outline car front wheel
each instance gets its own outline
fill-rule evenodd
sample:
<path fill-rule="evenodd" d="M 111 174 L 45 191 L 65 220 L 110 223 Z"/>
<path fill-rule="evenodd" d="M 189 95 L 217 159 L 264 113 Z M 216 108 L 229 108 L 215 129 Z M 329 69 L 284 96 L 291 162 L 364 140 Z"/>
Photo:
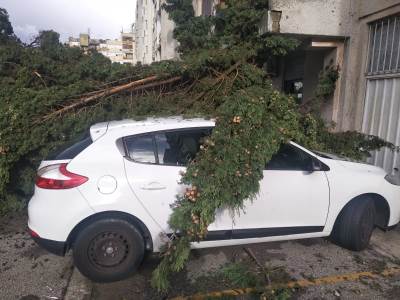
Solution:
<path fill-rule="evenodd" d="M 109 282 L 116 281 L 127 278 L 134 273 L 142 261 L 144 254 L 144 240 L 139 230 L 133 225 L 125 220 L 113 219 L 103 219 L 90 224 L 81 231 L 77 237 L 73 246 L 73 256 L 75 265 L 83 275 L 96 282 Z"/>
<path fill-rule="evenodd" d="M 348 204 L 345 207 L 339 215 L 335 223 L 331 236 L 332 240 L 338 245 L 353 251 L 360 251 L 365 249 L 368 245 L 374 228 L 375 214 L 375 208 L 373 199 L 363 198 L 358 198 L 353 200 Z"/>

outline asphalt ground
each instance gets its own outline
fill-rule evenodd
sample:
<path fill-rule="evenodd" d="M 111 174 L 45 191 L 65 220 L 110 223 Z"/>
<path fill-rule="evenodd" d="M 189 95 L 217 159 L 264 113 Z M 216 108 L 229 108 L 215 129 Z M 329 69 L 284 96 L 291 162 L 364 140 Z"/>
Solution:
<path fill-rule="evenodd" d="M 136 300 L 159 299 L 210 299 L 216 296 L 224 295 L 221 299 L 272 299 L 271 294 L 266 298 L 260 293 L 260 289 L 239 289 L 246 286 L 233 284 L 220 276 L 221 271 L 224 267 L 237 263 L 247 266 L 253 273 L 262 268 L 269 271 L 264 283 L 268 290 L 284 289 L 289 292 L 284 299 L 400 299 L 400 227 L 387 233 L 375 229 L 370 247 L 363 252 L 354 252 L 343 249 L 322 238 L 231 247 L 197 250 L 192 251 L 190 260 L 185 270 L 173 276 L 169 293 L 164 295 L 158 294 L 150 285 L 151 274 L 159 261 L 157 255 L 148 255 L 137 273 L 131 278 L 118 282 L 105 284 L 93 283 L 81 276 L 73 266 L 71 256 L 61 257 L 50 254 L 38 247 L 30 238 L 26 232 L 26 216 L 22 214 L 0 219 L 0 299 L 132 299 Z"/>
<path fill-rule="evenodd" d="M 48 253 L 44 250 L 37 246 L 27 233 L 27 217 L 23 214 L 0 218 L 0 299 L 4 300 L 13 299 L 35 300 L 38 299 L 63 299 L 73 268 L 71 256 L 59 257 Z"/>
<path fill-rule="evenodd" d="M 220 270 L 227 265 L 240 262 L 246 265 L 251 269 L 256 270 L 259 264 L 269 271 L 270 277 L 264 284 L 279 287 L 286 287 L 289 291 L 289 299 L 400 299 L 400 229 L 396 229 L 389 232 L 374 231 L 370 247 L 366 250 L 361 252 L 352 252 L 334 245 L 327 239 L 320 238 L 282 242 L 276 242 L 245 246 L 257 260 L 255 261 L 242 246 L 198 250 L 192 251 L 191 258 L 185 271 L 173 276 L 170 292 L 166 295 L 159 295 L 152 289 L 150 283 L 151 273 L 159 260 L 152 256 L 148 257 L 136 275 L 129 279 L 115 283 L 105 284 L 93 283 L 92 299 L 208 299 L 212 296 L 221 295 L 220 291 L 225 291 L 224 299 L 265 299 L 259 294 L 243 293 L 229 282 L 219 277 Z M 299 283 L 309 283 L 302 287 L 297 287 Z"/>

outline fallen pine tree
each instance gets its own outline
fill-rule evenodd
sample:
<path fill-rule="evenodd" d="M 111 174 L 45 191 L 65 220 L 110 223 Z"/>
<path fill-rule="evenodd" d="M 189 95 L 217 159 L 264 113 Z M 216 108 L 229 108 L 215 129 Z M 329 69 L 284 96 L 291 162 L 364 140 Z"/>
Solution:
<path fill-rule="evenodd" d="M 62 143 L 72 139 L 94 122 L 128 117 L 134 118 L 158 115 L 176 115 L 212 117 L 216 119 L 216 127 L 182 177 L 182 182 L 191 187 L 182 195 L 178 195 L 168 224 L 175 234 L 162 253 L 162 261 L 153 274 L 153 285 L 161 291 L 167 291 L 169 274 L 182 270 L 189 256 L 190 243 L 206 238 L 208 225 L 214 221 L 216 209 L 223 207 L 238 212 L 242 211 L 244 199 L 251 199 L 257 194 L 264 167 L 282 143 L 292 140 L 314 149 L 330 151 L 360 159 L 369 151 L 385 146 L 394 147 L 380 139 L 352 132 L 336 134 L 331 131 L 318 116 L 318 112 L 314 110 L 301 110 L 292 98 L 277 91 L 272 86 L 265 65 L 272 57 L 283 56 L 297 47 L 297 40 L 280 36 L 259 36 L 258 26 L 268 4 L 266 0 L 228 0 L 215 17 L 195 17 L 191 0 L 168 0 L 165 8 L 176 24 L 174 35 L 179 42 L 180 61 L 155 64 L 115 70 L 116 75 L 109 77 L 105 73 L 115 68 L 102 61 L 95 65 L 104 76 L 100 78 L 87 63 L 99 58 L 94 54 L 88 58 L 80 57 L 73 61 L 83 67 L 53 79 L 50 72 L 59 68 L 46 69 L 45 62 L 56 64 L 69 52 L 60 46 L 52 49 L 61 53 L 56 59 L 40 55 L 40 49 L 27 50 L 21 45 L 18 51 L 27 52 L 41 60 L 41 71 L 22 59 L 22 67 L 7 67 L 2 78 L 1 135 L 0 178 L 2 195 L 10 195 L 10 186 L 19 189 L 22 183 L 15 184 L 14 180 L 21 178 L 15 169 L 26 164 L 24 170 L 31 172 L 26 181 L 27 185 L 32 184 L 33 170 L 41 158 Z M 135 78 L 130 82 L 109 85 L 105 83 L 128 75 Z M 33 71 L 41 75 L 32 77 Z M 71 80 L 69 76 L 74 76 L 79 80 Z M 2 56 L 12 55 L 5 51 Z M 20 66 L 21 60 L 14 59 Z M 102 88 L 95 89 L 101 82 Z"/>

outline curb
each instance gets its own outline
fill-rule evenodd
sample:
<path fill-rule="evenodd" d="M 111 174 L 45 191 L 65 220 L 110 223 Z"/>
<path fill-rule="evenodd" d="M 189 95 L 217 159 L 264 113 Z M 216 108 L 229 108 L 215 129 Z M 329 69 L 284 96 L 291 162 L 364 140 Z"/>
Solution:
<path fill-rule="evenodd" d="M 355 273 L 344 274 L 329 276 L 318 278 L 311 280 L 303 279 L 305 280 L 292 281 L 285 283 L 278 284 L 274 284 L 270 286 L 265 286 L 265 289 L 268 290 L 282 288 L 305 288 L 315 286 L 319 286 L 339 283 L 349 281 L 357 281 L 366 278 L 373 279 L 379 277 L 389 277 L 400 274 L 400 267 L 394 267 L 392 268 L 386 269 L 379 273 L 368 271 L 361 272 Z M 241 288 L 239 289 L 234 289 L 228 290 L 218 291 L 202 294 L 197 294 L 190 296 L 180 296 L 168 299 L 171 300 L 203 300 L 211 298 L 220 298 L 230 296 L 237 296 L 249 294 L 253 292 L 257 292 L 257 288 Z"/>
<path fill-rule="evenodd" d="M 93 285 L 91 281 L 85 277 L 74 267 L 64 298 L 64 300 L 86 300 L 90 299 L 92 292 Z"/>

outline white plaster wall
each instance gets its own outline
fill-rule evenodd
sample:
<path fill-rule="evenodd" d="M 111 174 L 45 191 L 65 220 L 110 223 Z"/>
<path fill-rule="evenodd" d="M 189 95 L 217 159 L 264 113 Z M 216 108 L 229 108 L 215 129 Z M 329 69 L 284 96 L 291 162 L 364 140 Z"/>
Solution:
<path fill-rule="evenodd" d="M 280 23 L 280 33 L 301 34 L 311 35 L 332 36 L 349 36 L 351 20 L 350 22 L 351 7 L 353 0 L 270 0 L 270 10 L 282 11 L 282 15 Z"/>
<path fill-rule="evenodd" d="M 149 64 L 155 61 L 156 57 L 154 53 L 156 48 L 157 34 L 157 24 L 156 17 L 157 13 L 156 9 L 160 4 L 160 0 L 137 0 L 136 21 L 135 31 L 136 51 L 136 58 L 138 62 L 145 64 Z"/>
<path fill-rule="evenodd" d="M 169 19 L 169 15 L 165 10 L 161 9 L 161 13 L 160 26 L 161 26 L 160 41 L 161 50 L 160 57 L 161 60 L 166 60 L 175 59 L 178 57 L 178 53 L 176 52 L 176 48 L 178 45 L 177 41 L 173 38 L 173 32 L 175 25 L 173 21 Z"/>

